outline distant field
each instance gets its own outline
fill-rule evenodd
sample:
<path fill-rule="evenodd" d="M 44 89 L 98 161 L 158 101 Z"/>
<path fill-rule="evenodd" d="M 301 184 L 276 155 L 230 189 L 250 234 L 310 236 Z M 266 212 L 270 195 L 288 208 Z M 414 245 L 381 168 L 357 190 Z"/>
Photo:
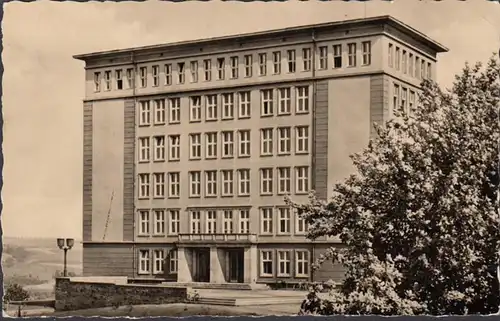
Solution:
<path fill-rule="evenodd" d="M 3 237 L 2 265 L 5 284 L 14 283 L 20 284 L 32 293 L 33 298 L 44 298 L 52 296 L 54 275 L 63 270 L 63 253 L 57 246 L 55 239 L 37 239 L 21 238 Z M 82 247 L 80 241 L 75 241 L 75 245 L 68 253 L 68 272 L 74 273 L 78 275 L 82 273 Z"/>

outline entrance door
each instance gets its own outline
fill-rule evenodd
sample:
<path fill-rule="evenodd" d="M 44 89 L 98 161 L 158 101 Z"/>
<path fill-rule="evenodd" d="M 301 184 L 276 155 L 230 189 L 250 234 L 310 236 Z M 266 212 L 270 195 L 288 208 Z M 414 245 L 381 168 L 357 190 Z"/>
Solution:
<path fill-rule="evenodd" d="M 244 249 L 232 249 L 228 250 L 229 262 L 229 282 L 234 283 L 243 283 L 244 275 Z"/>
<path fill-rule="evenodd" d="M 201 249 L 196 249 L 194 255 L 195 253 L 196 258 L 195 263 L 196 261 L 196 272 L 194 280 L 196 282 L 209 282 L 210 278 L 210 253 L 209 249 L 205 249 L 203 248 Z"/>

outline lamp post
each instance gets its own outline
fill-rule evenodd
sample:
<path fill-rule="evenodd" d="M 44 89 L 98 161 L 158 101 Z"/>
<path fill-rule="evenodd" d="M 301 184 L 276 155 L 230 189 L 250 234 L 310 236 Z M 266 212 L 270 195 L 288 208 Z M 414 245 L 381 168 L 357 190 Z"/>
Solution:
<path fill-rule="evenodd" d="M 70 238 L 65 239 L 63 238 L 58 238 L 57 240 L 57 244 L 60 249 L 64 251 L 64 265 L 63 276 L 66 277 L 67 277 L 67 252 L 73 247 L 74 243 L 74 239 Z"/>

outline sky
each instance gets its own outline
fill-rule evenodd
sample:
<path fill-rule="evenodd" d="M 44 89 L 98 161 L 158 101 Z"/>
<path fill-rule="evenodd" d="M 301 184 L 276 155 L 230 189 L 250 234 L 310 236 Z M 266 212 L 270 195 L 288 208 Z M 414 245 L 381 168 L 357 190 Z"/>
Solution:
<path fill-rule="evenodd" d="M 313 1 L 263 2 L 222 2 L 218 1 L 174 3 L 153 1 L 88 3 L 52 2 L 42 0 L 28 3 L 12 2 L 5 4 L 2 25 L 4 49 L 2 53 L 4 68 L 3 80 L 4 156 L 2 199 L 4 207 L 1 217 L 4 235 L 22 237 L 66 237 L 81 238 L 82 196 L 82 103 L 84 92 L 84 63 L 71 58 L 74 54 L 220 36 L 315 23 L 382 15 L 391 15 L 417 29 L 449 48 L 450 52 L 440 55 L 437 66 L 437 81 L 444 87 L 449 87 L 466 62 L 486 61 L 500 46 L 500 3 L 485 0 L 441 1 L 398 0 L 391 2 L 373 0 L 365 3 L 336 1 L 326 2 Z"/>

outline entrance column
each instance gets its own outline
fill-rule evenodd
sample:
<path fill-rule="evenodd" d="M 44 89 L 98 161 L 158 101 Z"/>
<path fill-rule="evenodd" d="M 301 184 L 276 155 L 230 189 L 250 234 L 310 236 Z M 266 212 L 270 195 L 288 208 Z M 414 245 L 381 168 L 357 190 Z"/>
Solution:
<path fill-rule="evenodd" d="M 225 279 L 223 271 L 222 266 L 217 247 L 214 246 L 210 248 L 210 283 L 225 283 Z"/>
<path fill-rule="evenodd" d="M 177 276 L 177 282 L 182 283 L 188 283 L 192 282 L 192 276 L 190 270 L 189 264 L 191 260 L 188 250 L 183 247 L 179 247 L 177 250 L 177 259 L 178 263 Z"/>
<path fill-rule="evenodd" d="M 255 284 L 257 280 L 257 265 L 260 263 L 258 262 L 257 247 L 254 245 L 244 249 L 244 283 L 246 283 Z"/>

